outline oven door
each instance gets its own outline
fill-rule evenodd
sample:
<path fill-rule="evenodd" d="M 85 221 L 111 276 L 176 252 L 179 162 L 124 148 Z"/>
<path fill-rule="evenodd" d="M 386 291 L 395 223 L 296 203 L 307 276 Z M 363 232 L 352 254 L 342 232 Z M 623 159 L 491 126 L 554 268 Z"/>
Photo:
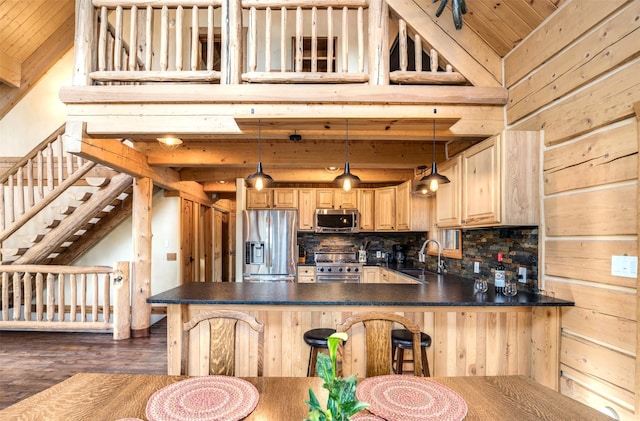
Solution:
<path fill-rule="evenodd" d="M 316 273 L 316 283 L 360 283 L 360 274 L 320 274 Z"/>

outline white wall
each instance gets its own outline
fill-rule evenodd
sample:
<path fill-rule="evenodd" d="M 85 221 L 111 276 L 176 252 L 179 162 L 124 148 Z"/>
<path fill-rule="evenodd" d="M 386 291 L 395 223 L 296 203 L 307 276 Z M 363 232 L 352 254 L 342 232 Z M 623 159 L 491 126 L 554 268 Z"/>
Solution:
<path fill-rule="evenodd" d="M 57 64 L 53 66 L 29 93 L 8 113 L 0 121 L 0 156 L 9 157 L 21 157 L 30 151 L 64 123 L 66 119 L 66 107 L 59 99 L 59 88 L 64 85 L 70 85 L 73 65 L 73 50 L 69 50 Z"/>
<path fill-rule="evenodd" d="M 179 277 L 178 261 L 166 261 L 166 253 L 179 253 L 179 238 L 177 230 L 165 229 L 170 226 L 177 227 L 176 222 L 178 218 L 179 197 L 164 197 L 162 190 L 153 196 L 152 207 L 152 270 L 151 283 L 152 295 L 174 287 L 179 284 Z M 132 227 L 132 217 L 128 218 L 80 259 L 74 264 L 78 266 L 93 265 L 113 266 L 118 261 L 131 261 L 133 254 L 133 245 L 131 233 Z"/>

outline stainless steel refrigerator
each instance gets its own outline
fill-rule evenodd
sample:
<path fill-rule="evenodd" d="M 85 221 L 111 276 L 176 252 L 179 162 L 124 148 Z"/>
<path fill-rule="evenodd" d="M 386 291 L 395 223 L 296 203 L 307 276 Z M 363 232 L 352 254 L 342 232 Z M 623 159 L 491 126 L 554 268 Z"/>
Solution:
<path fill-rule="evenodd" d="M 274 281 L 295 282 L 296 278 L 297 258 L 297 210 L 244 210 L 243 215 L 243 238 L 244 242 L 243 271 L 243 282 L 264 282 Z"/>

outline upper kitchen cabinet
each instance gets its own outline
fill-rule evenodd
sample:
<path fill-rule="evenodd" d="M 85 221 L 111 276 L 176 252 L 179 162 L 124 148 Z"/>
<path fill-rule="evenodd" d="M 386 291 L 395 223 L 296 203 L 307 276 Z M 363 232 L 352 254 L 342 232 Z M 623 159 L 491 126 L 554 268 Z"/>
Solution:
<path fill-rule="evenodd" d="M 246 204 L 247 209 L 268 209 L 273 207 L 273 191 L 270 189 L 264 189 L 259 191 L 254 189 L 247 189 L 246 193 L 247 197 Z"/>
<path fill-rule="evenodd" d="M 429 217 L 429 198 L 426 196 L 412 194 L 413 190 L 413 185 L 411 179 L 397 186 L 396 187 L 396 217 L 395 225 L 397 231 L 428 231 L 430 222 Z"/>
<path fill-rule="evenodd" d="M 295 189 L 277 188 L 279 189 L 264 189 L 259 191 L 254 189 L 247 189 L 247 209 L 296 209 L 298 206 L 298 191 Z"/>
<path fill-rule="evenodd" d="M 299 221 L 298 229 L 302 231 L 311 231 L 315 229 L 314 222 L 314 218 L 316 207 L 316 189 L 298 189 L 298 223 Z"/>
<path fill-rule="evenodd" d="M 316 207 L 323 209 L 357 209 L 357 191 L 354 189 L 347 192 L 342 189 L 336 189 L 331 188 L 327 189 L 316 189 Z"/>
<path fill-rule="evenodd" d="M 462 192 L 461 167 L 462 157 L 459 155 L 440 165 L 439 172 L 450 180 L 450 183 L 440 184 L 436 194 L 436 225 L 438 228 L 459 227 L 461 224 L 461 206 Z"/>
<path fill-rule="evenodd" d="M 539 225 L 539 151 L 540 147 L 539 132 L 521 131 L 505 131 L 462 152 L 462 227 L 478 227 L 504 225 Z"/>
<path fill-rule="evenodd" d="M 377 188 L 375 192 L 375 231 L 396 231 L 396 186 L 391 187 Z"/>
<path fill-rule="evenodd" d="M 358 205 L 360 229 L 362 231 L 375 231 L 375 189 L 358 189 Z"/>

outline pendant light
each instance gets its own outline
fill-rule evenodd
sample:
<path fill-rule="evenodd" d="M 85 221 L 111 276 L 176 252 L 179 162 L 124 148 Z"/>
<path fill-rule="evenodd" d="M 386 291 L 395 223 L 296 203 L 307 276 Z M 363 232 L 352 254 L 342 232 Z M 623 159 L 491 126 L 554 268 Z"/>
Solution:
<path fill-rule="evenodd" d="M 450 183 L 450 181 L 447 177 L 437 173 L 436 154 L 436 149 L 435 136 L 436 128 L 435 117 L 433 123 L 433 157 L 430 174 L 421 178 L 416 188 L 416 192 L 423 193 L 421 194 L 435 193 L 438 189 L 439 185 L 442 184 Z M 436 111 L 434 109 L 434 114 Z"/>
<path fill-rule="evenodd" d="M 255 189 L 259 191 L 266 187 L 270 186 L 273 182 L 273 178 L 267 174 L 263 172 L 261 160 L 261 122 L 259 119 L 258 132 L 258 163 L 256 172 L 248 176 L 246 180 L 250 187 L 254 187 Z"/>
<path fill-rule="evenodd" d="M 340 187 L 345 191 L 350 191 L 352 187 L 357 186 L 361 181 L 359 177 L 350 173 L 350 166 L 348 160 L 348 149 L 349 145 L 348 138 L 348 119 L 346 122 L 346 154 L 345 165 L 343 174 L 336 177 L 332 182 L 336 184 Z"/>

